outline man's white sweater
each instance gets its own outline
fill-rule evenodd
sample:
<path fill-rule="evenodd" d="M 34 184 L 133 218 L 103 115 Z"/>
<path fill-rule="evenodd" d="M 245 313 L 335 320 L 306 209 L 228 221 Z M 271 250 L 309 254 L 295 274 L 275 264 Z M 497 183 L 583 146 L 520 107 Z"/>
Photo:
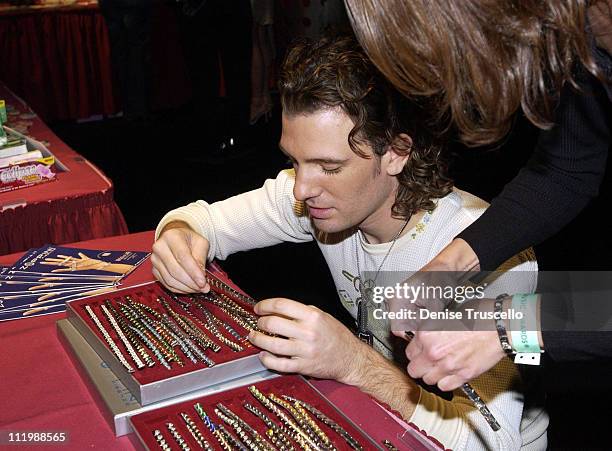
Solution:
<path fill-rule="evenodd" d="M 210 241 L 209 259 L 223 259 L 236 252 L 275 245 L 284 242 L 304 242 L 316 240 L 331 271 L 342 305 L 356 318 L 356 301 L 359 296 L 360 270 L 377 272 L 392 243 L 372 244 L 366 242 L 358 230 L 350 230 L 338 235 L 325 235 L 315 230 L 302 205 L 293 197 L 294 171 L 287 170 L 280 172 L 276 179 L 266 181 L 263 187 L 213 204 L 198 201 L 167 213 L 157 227 L 156 238 L 166 225 L 173 221 L 182 221 Z M 546 432 L 548 417 L 542 409 L 532 409 L 523 413 L 524 396 L 520 389 L 521 381 L 515 366 L 506 358 L 492 369 L 471 382 L 503 428 L 494 433 L 484 419 L 462 392 L 456 391 L 450 402 L 421 388 L 419 402 L 410 421 L 443 443 L 446 448 L 455 449 L 537 450 L 546 448 Z M 456 189 L 438 202 L 434 211 L 426 214 L 417 225 L 399 238 L 384 263 L 383 271 L 417 271 L 439 253 L 462 230 L 479 217 L 488 206 L 486 202 L 468 193 Z M 535 291 L 537 280 L 537 264 L 531 251 L 515 257 L 502 265 L 504 270 L 530 272 L 527 277 L 513 278 L 512 285 L 503 275 L 487 286 L 487 293 L 526 293 Z M 369 328 L 374 332 L 376 349 L 390 357 L 389 328 L 386 321 L 373 319 L 370 312 Z"/>

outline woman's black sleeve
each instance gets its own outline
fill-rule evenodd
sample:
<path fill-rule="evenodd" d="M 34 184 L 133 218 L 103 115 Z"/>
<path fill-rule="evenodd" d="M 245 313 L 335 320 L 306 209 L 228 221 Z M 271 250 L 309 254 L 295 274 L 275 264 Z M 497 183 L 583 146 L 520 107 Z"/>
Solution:
<path fill-rule="evenodd" d="M 568 85 L 563 89 L 556 112 L 555 126 L 551 129 L 540 133 L 534 154 L 527 164 L 503 190 L 481 217 L 456 237 L 467 242 L 477 255 L 482 270 L 493 270 L 509 258 L 528 247 L 537 244 L 556 233 L 576 216 L 598 192 L 605 171 L 607 156 L 611 140 L 611 103 L 605 88 L 596 78 L 582 70 L 576 78 L 582 91 L 577 91 Z"/>

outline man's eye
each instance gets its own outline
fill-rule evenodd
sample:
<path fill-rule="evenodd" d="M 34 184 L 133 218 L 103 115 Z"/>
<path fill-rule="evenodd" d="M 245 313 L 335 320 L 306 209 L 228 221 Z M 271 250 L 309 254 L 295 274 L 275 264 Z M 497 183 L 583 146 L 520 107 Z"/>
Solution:
<path fill-rule="evenodd" d="M 340 172 L 342 168 L 341 166 L 333 167 L 335 168 L 326 167 L 322 166 L 322 171 L 326 174 L 336 174 Z"/>

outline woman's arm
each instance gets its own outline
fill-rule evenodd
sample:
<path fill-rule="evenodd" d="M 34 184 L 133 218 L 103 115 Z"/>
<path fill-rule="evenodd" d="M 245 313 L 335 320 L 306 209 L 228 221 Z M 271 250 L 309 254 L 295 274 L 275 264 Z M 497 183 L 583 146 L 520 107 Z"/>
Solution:
<path fill-rule="evenodd" d="M 577 215 L 596 196 L 605 171 L 607 156 L 611 140 L 610 122 L 611 112 L 610 100 L 602 85 L 596 78 L 582 70 L 576 78 L 582 91 L 578 92 L 568 85 L 562 90 L 561 100 L 556 112 L 556 126 L 550 130 L 541 132 L 534 154 L 528 163 L 492 202 L 491 207 L 476 221 L 456 237 L 464 240 L 477 258 L 481 270 L 493 270 L 511 256 L 555 234 Z M 438 256 L 446 262 L 464 258 L 465 253 L 460 253 L 462 247 L 449 247 Z"/>

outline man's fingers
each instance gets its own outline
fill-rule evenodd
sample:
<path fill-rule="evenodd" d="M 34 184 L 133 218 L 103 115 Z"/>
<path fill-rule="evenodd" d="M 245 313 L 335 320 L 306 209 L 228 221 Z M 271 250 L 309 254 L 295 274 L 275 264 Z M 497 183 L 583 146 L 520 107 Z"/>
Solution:
<path fill-rule="evenodd" d="M 192 278 L 186 271 L 182 264 L 173 259 L 163 261 L 163 265 L 168 272 L 171 277 L 178 281 L 185 286 L 189 287 L 190 292 L 196 292 L 200 291 L 200 287 Z"/>
<path fill-rule="evenodd" d="M 153 272 L 156 278 L 165 286 L 172 291 L 182 293 L 192 293 L 193 291 L 191 288 L 183 284 L 172 277 L 168 272 L 163 265 L 158 265 L 154 267 Z"/>
<path fill-rule="evenodd" d="M 174 254 L 170 246 L 164 242 L 157 242 L 154 246 L 154 251 L 151 257 L 151 260 L 154 266 L 157 267 L 160 272 L 165 277 L 164 271 L 162 271 L 162 268 L 174 279 L 178 281 L 183 285 L 189 287 L 188 292 L 196 292 L 200 291 L 200 287 L 198 285 L 188 274 L 175 259 Z M 186 245 L 183 244 L 183 248 L 187 249 Z"/>
<path fill-rule="evenodd" d="M 207 292 L 211 289 L 206 278 L 206 274 L 205 270 L 208 257 L 209 245 L 208 241 L 200 235 L 194 233 L 191 236 L 191 241 L 190 245 L 193 258 L 196 262 L 197 268 L 202 274 L 204 281 L 203 291 Z M 201 283 L 196 279 L 197 284 Z"/>
<path fill-rule="evenodd" d="M 299 372 L 300 365 L 298 360 L 285 357 L 279 357 L 263 350 L 259 355 L 260 360 L 265 367 L 272 370 L 284 373 L 295 373 Z"/>
<path fill-rule="evenodd" d="M 192 254 L 192 250 L 188 246 L 186 242 L 184 244 L 171 247 L 170 249 L 177 264 L 178 268 L 180 268 L 190 280 L 189 285 L 194 285 L 195 292 L 203 289 L 206 285 L 206 280 L 205 273 L 200 263 L 196 261 L 196 260 Z M 169 268 L 175 277 L 173 271 Z M 188 283 L 185 280 L 184 283 Z"/>
<path fill-rule="evenodd" d="M 272 315 L 260 317 L 257 322 L 257 326 L 261 329 L 268 332 L 285 337 L 305 340 L 309 340 L 311 337 L 307 334 L 297 325 L 295 321 L 283 317 Z"/>
<path fill-rule="evenodd" d="M 171 290 L 167 283 L 163 278 L 158 270 L 154 267 L 152 269 L 152 273 L 155 279 L 166 288 L 170 290 Z"/>
<path fill-rule="evenodd" d="M 206 280 L 204 268 L 208 251 L 208 242 L 201 236 L 189 230 L 176 229 L 168 231 L 166 236 L 157 243 L 154 252 L 159 254 L 163 258 L 167 268 L 173 275 L 173 276 L 189 286 L 193 286 L 194 291 L 199 291 L 209 288 Z M 179 275 L 178 270 L 167 263 L 171 261 L 175 261 L 181 272 L 191 280 L 189 282 Z"/>
<path fill-rule="evenodd" d="M 272 337 L 256 331 L 251 331 L 248 337 L 250 342 L 255 346 L 259 348 L 270 352 L 277 355 L 292 357 L 297 355 L 298 349 L 297 343 L 292 340 L 276 337 Z"/>
<path fill-rule="evenodd" d="M 160 272 L 155 268 L 153 268 L 152 272 L 155 278 L 163 285 L 168 289 L 173 292 L 183 294 L 188 293 L 184 291 L 172 286 L 165 280 L 164 279 Z"/>
<path fill-rule="evenodd" d="M 270 298 L 261 301 L 254 306 L 255 313 L 260 316 L 271 315 L 278 315 L 299 320 L 304 320 L 308 319 L 313 310 L 312 308 L 298 302 L 284 298 Z"/>

